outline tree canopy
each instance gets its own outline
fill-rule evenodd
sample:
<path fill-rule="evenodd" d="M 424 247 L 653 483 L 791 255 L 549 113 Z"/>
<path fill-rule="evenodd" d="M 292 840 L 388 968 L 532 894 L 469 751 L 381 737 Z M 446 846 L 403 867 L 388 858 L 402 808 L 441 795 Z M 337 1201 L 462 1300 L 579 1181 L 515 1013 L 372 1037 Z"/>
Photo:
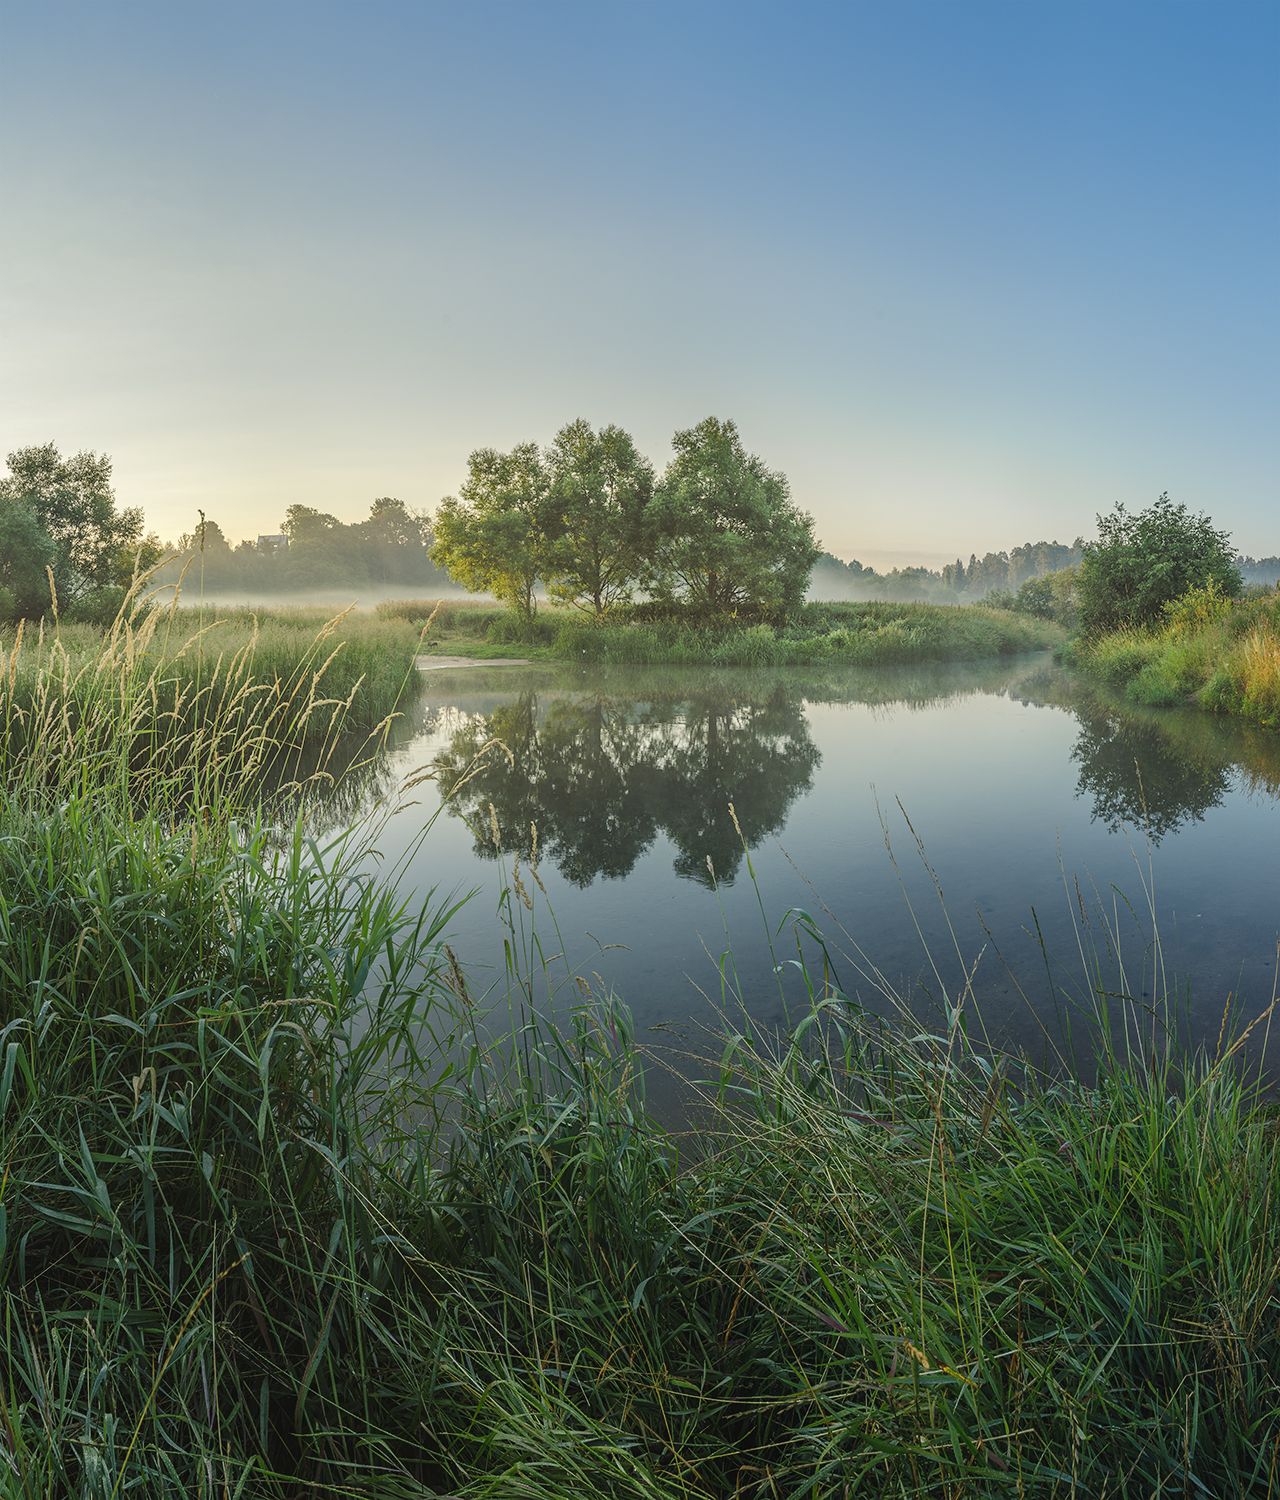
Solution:
<path fill-rule="evenodd" d="M 51 599 L 47 569 L 52 566 L 55 554 L 54 542 L 41 525 L 33 509 L 14 500 L 0 499 L 0 620 L 36 617 L 49 607 Z"/>
<path fill-rule="evenodd" d="M 1228 533 L 1216 529 L 1207 514 L 1193 512 L 1164 493 L 1146 510 L 1131 514 L 1121 503 L 1109 515 L 1098 515 L 1099 539 L 1085 547 L 1077 584 L 1081 625 L 1090 632 L 1157 622 L 1169 604 L 1194 587 L 1211 586 L 1224 597 L 1236 597 L 1242 592 L 1242 580 L 1234 560 Z"/>
<path fill-rule="evenodd" d="M 768 469 L 761 459 L 746 452 L 734 423 L 711 417 L 673 437 L 674 456 L 662 478 L 655 498 L 659 595 L 682 599 L 715 615 L 750 607 L 783 612 L 801 604 L 819 550 L 814 540 L 812 519 L 791 502 L 786 476 Z"/>
<path fill-rule="evenodd" d="M 158 555 L 158 546 L 144 541 L 142 514 L 138 509 L 119 510 L 111 482 L 112 464 L 109 456 L 86 451 L 64 458 L 53 443 L 16 450 L 8 455 L 9 476 L 0 480 L 0 499 L 27 507 L 52 543 L 52 567 L 60 602 L 70 603 L 94 591 L 129 582 L 141 551 L 144 565 Z"/>
<path fill-rule="evenodd" d="M 470 454 L 468 476 L 456 497 L 446 497 L 436 515 L 432 559 L 459 583 L 474 591 L 488 591 L 528 618 L 536 612 L 536 585 L 548 570 L 553 517 L 550 469 L 536 443 L 523 443 L 506 453 L 486 448 Z"/>
<path fill-rule="evenodd" d="M 792 503 L 785 477 L 745 451 L 734 423 L 711 418 L 674 436 L 675 457 L 660 482 L 628 433 L 613 424 L 598 431 L 582 418 L 564 426 L 544 451 L 531 441 L 504 453 L 482 448 L 470 456 L 467 483 L 436 512 L 433 558 L 466 588 L 490 591 L 528 617 L 535 613 L 537 587 L 598 617 L 642 592 L 660 601 L 683 602 L 706 614 L 784 613 L 801 604 L 817 552 L 810 518 Z"/>
<path fill-rule="evenodd" d="M 653 466 L 639 453 L 630 434 L 612 424 L 597 433 L 581 418 L 560 429 L 545 458 L 550 469 L 553 511 L 546 567 L 549 594 L 601 617 L 613 605 L 627 601 L 648 581 L 653 568 L 652 501 L 654 486 Z"/>

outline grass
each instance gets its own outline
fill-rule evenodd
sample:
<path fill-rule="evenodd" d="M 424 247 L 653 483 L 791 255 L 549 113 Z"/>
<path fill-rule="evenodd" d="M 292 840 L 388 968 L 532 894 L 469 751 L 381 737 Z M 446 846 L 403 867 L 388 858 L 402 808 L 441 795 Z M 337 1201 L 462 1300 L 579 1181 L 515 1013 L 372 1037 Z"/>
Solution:
<path fill-rule="evenodd" d="M 828 663 L 871 665 L 986 658 L 1048 648 L 1062 641 L 1064 632 L 1052 623 L 993 609 L 923 604 L 806 604 L 794 620 L 784 625 L 730 621 L 699 623 L 678 615 L 660 616 L 643 607 L 615 620 L 595 624 L 569 609 L 545 607 L 528 623 L 498 606 L 448 604 L 439 608 L 428 637 L 429 650 L 480 657 L 519 653 L 537 659 L 566 659 L 613 665 L 807 666 Z M 379 605 L 378 616 L 422 625 L 436 607 L 433 602 L 404 600 Z"/>
<path fill-rule="evenodd" d="M 511 1027 L 493 1046 L 446 942 L 450 910 L 400 898 L 397 870 L 376 865 L 378 818 L 318 843 L 242 776 L 213 774 L 206 760 L 236 697 L 211 698 L 206 738 L 188 736 L 144 778 L 93 753 L 54 787 L 39 757 L 11 754 L 0 794 L 0 1496 L 15 1497 L 563 1497 L 567 1500 L 843 1500 L 847 1496 L 1259 1495 L 1280 1487 L 1280 1130 L 1241 1066 L 1246 1038 L 1227 1027 L 1213 1056 L 1182 1057 L 1137 1002 L 1099 998 L 1116 1024 L 1143 1022 L 1103 1057 L 1093 1087 L 982 1053 L 965 988 L 951 994 L 933 1035 L 874 1023 L 839 991 L 834 956 L 804 913 L 788 919 L 812 1006 L 789 1035 L 756 1034 L 737 1007 L 726 960 L 725 1028 L 689 1139 L 664 1129 L 645 1112 L 643 1060 L 612 997 L 584 996 L 566 1019 L 561 996 L 579 987 L 540 946 L 547 916 L 532 849 L 502 898 Z M 94 713 L 133 725 L 129 683 L 103 666 Z M 300 745 L 306 721 L 263 721 L 274 746 Z M 539 1020 L 534 999 L 548 987 L 561 1024 Z M 1091 990 L 1118 988 L 1089 956 Z"/>
<path fill-rule="evenodd" d="M 38 768 L 49 784 L 95 788 L 105 779 L 129 783 L 145 801 L 150 783 L 173 767 L 219 778 L 285 782 L 307 777 L 317 764 L 332 759 L 338 741 L 379 740 L 416 675 L 413 666 L 421 635 L 412 626 L 344 613 L 329 619 L 319 612 L 284 612 L 262 620 L 247 610 L 205 617 L 202 611 L 152 608 L 144 591 L 138 589 L 108 632 L 85 626 L 20 627 L 0 643 L 0 777 L 30 778 Z"/>
<path fill-rule="evenodd" d="M 1247 719 L 1269 728 L 1280 728 L 1280 594 L 1273 591 L 1233 602 L 1191 599 L 1186 608 L 1176 609 L 1161 627 L 1147 630 L 1131 629 L 1076 639 L 1068 646 L 1065 659 L 1094 677 L 1123 691 L 1132 701 L 1150 706 L 1186 704 Z"/>

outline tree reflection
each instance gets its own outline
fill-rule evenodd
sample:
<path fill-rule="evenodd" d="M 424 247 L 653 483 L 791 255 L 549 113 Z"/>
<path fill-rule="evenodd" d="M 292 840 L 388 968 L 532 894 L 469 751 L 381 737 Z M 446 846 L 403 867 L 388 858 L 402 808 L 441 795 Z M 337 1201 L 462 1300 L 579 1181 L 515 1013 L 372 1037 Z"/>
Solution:
<path fill-rule="evenodd" d="M 719 882 L 733 881 L 744 852 L 728 808 L 733 802 L 748 847 L 781 827 L 795 798 L 809 787 L 820 756 L 810 737 L 799 695 L 778 681 L 760 696 L 747 699 L 712 689 L 644 700 L 601 693 L 542 696 L 531 690 L 464 725 L 434 763 L 451 808 L 471 823 L 478 853 L 496 855 L 489 808 L 497 814 L 498 846 L 508 853 L 527 851 L 535 825 L 541 849 L 569 881 L 583 887 L 599 876 L 624 877 L 661 833 L 670 838 L 677 850 L 674 868 L 683 877 L 709 885 L 708 858 Z M 482 749 L 493 740 L 505 748 Z"/>
<path fill-rule="evenodd" d="M 1074 714 L 1080 729 L 1071 753 L 1078 770 L 1078 794 L 1092 803 L 1093 816 L 1112 830 L 1139 828 L 1156 843 L 1190 822 L 1199 821 L 1222 802 L 1234 783 L 1269 797 L 1280 795 L 1280 743 L 1273 734 L 1195 709 L 1153 708 L 1131 703 L 1058 668 L 1039 670 L 1022 680 L 1011 692 L 1023 701 L 1060 707 Z"/>
<path fill-rule="evenodd" d="M 1202 820 L 1209 810 L 1221 804 L 1230 784 L 1230 763 L 1180 754 L 1175 742 L 1155 724 L 1094 704 L 1076 704 L 1080 733 L 1071 755 L 1079 770 L 1079 794 L 1092 800 L 1094 817 L 1113 830 L 1138 826 L 1156 843 L 1188 822 Z"/>

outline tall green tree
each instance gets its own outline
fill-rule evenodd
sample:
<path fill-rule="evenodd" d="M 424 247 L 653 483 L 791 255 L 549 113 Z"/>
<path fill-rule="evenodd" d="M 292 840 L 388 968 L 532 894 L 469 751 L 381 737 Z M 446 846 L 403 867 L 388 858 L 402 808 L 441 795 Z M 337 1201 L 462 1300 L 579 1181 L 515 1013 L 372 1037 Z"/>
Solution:
<path fill-rule="evenodd" d="M 1088 631 L 1110 630 L 1127 626 L 1153 624 L 1161 618 L 1166 606 L 1193 587 L 1212 585 L 1225 597 L 1237 597 L 1243 588 L 1227 532 L 1216 529 L 1207 513 L 1191 513 L 1185 504 L 1174 503 L 1165 492 L 1150 507 L 1133 515 L 1120 503 L 1110 515 L 1098 515 L 1099 540 L 1085 546 L 1076 586 L 1081 626 Z"/>
<path fill-rule="evenodd" d="M 660 594 L 679 597 L 712 614 L 745 611 L 787 612 L 801 604 L 812 568 L 819 554 L 811 518 L 792 503 L 785 475 L 768 469 L 760 458 L 746 452 L 734 422 L 708 418 L 695 427 L 674 434 L 675 454 L 657 489 L 654 502 Z"/>
<path fill-rule="evenodd" d="M 38 617 L 49 608 L 51 600 L 47 571 L 52 565 L 56 550 L 53 540 L 41 525 L 33 509 L 19 502 L 0 498 L 0 621 Z"/>
<path fill-rule="evenodd" d="M 536 584 L 547 575 L 554 518 L 550 471 L 536 443 L 525 443 L 505 453 L 486 448 L 470 454 L 467 478 L 456 497 L 446 497 L 435 515 L 432 559 L 466 589 L 490 592 L 528 619 L 536 612 Z"/>
<path fill-rule="evenodd" d="M 71 602 L 96 590 L 119 584 L 122 574 L 132 572 L 134 554 L 143 544 L 143 521 L 140 509 L 118 509 L 111 479 L 113 465 L 109 456 L 86 451 L 64 458 L 53 443 L 16 450 L 8 455 L 9 475 L 0 480 L 0 498 L 28 505 L 54 544 L 53 568 L 60 600 Z"/>
<path fill-rule="evenodd" d="M 581 418 L 560 429 L 546 455 L 554 504 L 553 539 L 548 549 L 547 582 L 549 594 L 600 617 L 616 604 L 627 601 L 648 579 L 652 566 L 653 541 L 650 504 L 654 489 L 653 466 L 639 453 L 631 436 L 613 424 L 597 432 Z"/>

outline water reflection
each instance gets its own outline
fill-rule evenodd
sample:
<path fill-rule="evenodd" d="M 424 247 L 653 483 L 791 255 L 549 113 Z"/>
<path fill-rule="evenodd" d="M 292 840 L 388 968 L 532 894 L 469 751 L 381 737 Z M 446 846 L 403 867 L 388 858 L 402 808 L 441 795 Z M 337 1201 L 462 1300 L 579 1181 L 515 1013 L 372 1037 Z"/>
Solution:
<path fill-rule="evenodd" d="M 820 757 L 808 730 L 802 696 L 777 680 L 764 689 L 727 695 L 718 688 L 643 699 L 596 691 L 568 694 L 523 690 L 513 700 L 466 722 L 434 764 L 451 809 L 472 824 L 478 854 L 496 854 L 489 809 L 496 813 L 500 847 L 511 854 L 529 849 L 531 825 L 536 826 L 541 848 L 570 882 L 584 887 L 600 876 L 623 878 L 661 833 L 676 846 L 675 873 L 703 884 L 733 881 L 744 853 L 728 807 L 735 803 L 743 840 L 750 846 L 781 827 L 794 800 L 809 787 Z"/>
<path fill-rule="evenodd" d="M 1194 710 L 1146 709 L 1099 690 L 1060 669 L 1033 672 L 1013 690 L 1023 702 L 1064 708 L 1075 716 L 1080 729 L 1070 757 L 1078 769 L 1077 794 L 1091 806 L 1092 817 L 1112 831 L 1134 827 L 1156 843 L 1190 823 L 1203 821 L 1208 812 L 1222 804 L 1238 778 L 1245 790 L 1280 796 L 1280 746 L 1275 736 Z"/>
<path fill-rule="evenodd" d="M 457 727 L 433 763 L 451 812 L 467 820 L 481 857 L 526 852 L 535 825 L 541 849 L 570 883 L 584 888 L 600 877 L 625 878 L 660 837 L 671 841 L 676 875 L 706 885 L 732 882 L 748 849 L 784 826 L 794 802 L 810 789 L 821 757 L 810 730 L 811 707 L 825 703 L 927 707 L 976 693 L 994 693 L 1071 713 L 1079 726 L 1071 757 L 1077 769 L 1077 792 L 1096 820 L 1111 830 L 1136 827 L 1156 843 L 1221 804 L 1237 778 L 1248 788 L 1280 793 L 1280 748 L 1274 738 L 1197 713 L 1139 709 L 1099 692 L 1060 668 L 1006 662 L 957 668 L 923 667 L 891 672 L 767 673 L 616 672 L 596 677 L 551 673 L 484 683 L 483 708 L 459 710 L 459 701 L 477 700 L 477 676 L 453 689 L 450 700 Z M 732 822 L 728 804 L 734 804 L 742 836 Z M 495 846 L 490 808 L 500 831 Z"/>

